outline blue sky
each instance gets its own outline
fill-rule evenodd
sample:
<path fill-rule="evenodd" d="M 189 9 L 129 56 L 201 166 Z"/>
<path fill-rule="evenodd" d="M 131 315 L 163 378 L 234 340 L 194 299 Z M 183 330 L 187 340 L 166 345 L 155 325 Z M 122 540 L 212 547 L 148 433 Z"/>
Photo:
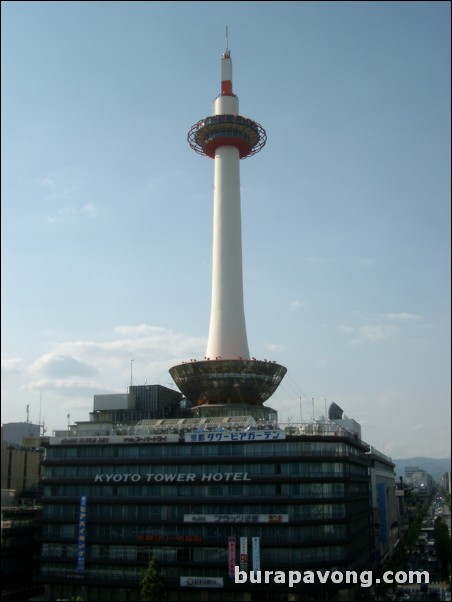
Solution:
<path fill-rule="evenodd" d="M 4 2 L 2 8 L 2 422 L 25 421 L 27 404 L 32 422 L 44 419 L 48 432 L 89 416 L 94 394 L 127 391 L 133 358 L 133 384 L 158 383 L 172 387 L 168 369 L 173 365 L 205 354 L 210 312 L 213 187 L 213 162 L 192 152 L 185 138 L 191 125 L 212 112 L 212 102 L 220 90 L 220 61 L 228 25 L 234 77 L 242 115 L 255 119 L 267 130 L 268 142 L 260 154 L 241 162 L 242 220 L 245 307 L 250 353 L 259 359 L 273 359 L 289 368 L 284 381 L 268 403 L 285 420 L 304 418 L 320 417 L 333 400 L 362 425 L 363 439 L 394 458 L 416 456 L 447 457 L 450 450 L 450 2 Z"/>

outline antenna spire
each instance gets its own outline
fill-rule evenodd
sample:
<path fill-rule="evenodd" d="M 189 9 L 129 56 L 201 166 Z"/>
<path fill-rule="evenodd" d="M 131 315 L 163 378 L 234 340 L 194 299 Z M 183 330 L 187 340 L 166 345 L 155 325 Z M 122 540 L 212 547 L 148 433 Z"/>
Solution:
<path fill-rule="evenodd" d="M 228 26 L 226 26 L 226 52 L 229 52 L 228 35 Z"/>
<path fill-rule="evenodd" d="M 130 387 L 134 386 L 133 385 L 133 374 L 132 370 L 133 362 L 136 360 L 132 359 L 130 361 Z"/>

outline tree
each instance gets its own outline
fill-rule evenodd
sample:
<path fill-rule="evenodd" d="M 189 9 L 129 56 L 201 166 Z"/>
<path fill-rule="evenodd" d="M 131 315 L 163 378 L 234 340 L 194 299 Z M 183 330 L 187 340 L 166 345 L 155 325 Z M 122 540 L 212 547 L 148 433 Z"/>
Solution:
<path fill-rule="evenodd" d="M 447 525 L 445 521 L 439 518 L 435 521 L 434 530 L 435 546 L 437 555 L 441 565 L 442 578 L 446 580 L 450 572 L 451 556 L 451 542 Z"/>
<path fill-rule="evenodd" d="M 150 560 L 141 580 L 141 600 L 144 602 L 159 602 L 167 600 L 167 592 L 164 575 L 160 568 L 159 563 L 157 558 L 153 556 Z"/>

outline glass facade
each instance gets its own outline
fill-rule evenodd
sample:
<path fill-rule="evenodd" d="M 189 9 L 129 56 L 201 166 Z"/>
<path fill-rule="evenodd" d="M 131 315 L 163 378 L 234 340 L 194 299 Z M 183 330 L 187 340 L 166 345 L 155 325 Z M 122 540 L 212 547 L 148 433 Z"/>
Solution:
<path fill-rule="evenodd" d="M 158 557 L 165 573 L 171 600 L 198 600 L 199 590 L 189 587 L 181 577 L 222 579 L 221 596 L 205 598 L 239 600 L 259 594 L 260 585 L 252 585 L 247 593 L 228 576 L 228 538 L 235 538 L 237 550 L 234 562 L 239 565 L 239 538 L 247 538 L 249 565 L 248 570 L 252 570 L 251 538 L 259 538 L 259 558 L 263 570 L 315 570 L 319 569 L 362 570 L 369 567 L 371 534 L 370 493 L 366 446 L 349 437 L 298 436 L 280 440 L 190 443 L 184 442 L 165 443 L 85 444 L 56 441 L 47 447 L 44 461 L 41 572 L 41 581 L 47 585 L 48 600 L 61 595 L 70 596 L 73 586 L 82 582 L 90 599 L 139 599 L 139 582 L 150 556 Z M 84 570 L 77 572 L 80 496 L 87 496 L 86 517 L 86 547 L 84 551 Z M 128 597 L 117 597 L 125 587 Z M 220 592 L 212 587 L 212 596 Z"/>

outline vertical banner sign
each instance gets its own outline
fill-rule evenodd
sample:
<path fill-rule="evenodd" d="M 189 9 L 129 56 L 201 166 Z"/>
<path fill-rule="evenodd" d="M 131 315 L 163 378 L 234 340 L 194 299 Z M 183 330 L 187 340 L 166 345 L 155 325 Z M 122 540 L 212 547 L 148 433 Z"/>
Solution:
<path fill-rule="evenodd" d="M 259 571 L 261 570 L 260 561 L 260 546 L 259 537 L 252 537 L 252 559 L 253 571 Z"/>
<path fill-rule="evenodd" d="M 234 577 L 235 573 L 236 546 L 236 538 L 232 536 L 228 538 L 228 566 L 229 568 L 228 573 L 230 577 Z"/>
<path fill-rule="evenodd" d="M 78 532 L 78 544 L 77 567 L 77 572 L 80 573 L 84 572 L 85 568 L 86 542 L 86 516 L 87 496 L 80 496 L 80 505 L 79 510 L 80 514 Z"/>
<path fill-rule="evenodd" d="M 240 537 L 240 570 L 245 571 L 249 570 L 248 569 L 248 538 L 246 537 Z"/>

